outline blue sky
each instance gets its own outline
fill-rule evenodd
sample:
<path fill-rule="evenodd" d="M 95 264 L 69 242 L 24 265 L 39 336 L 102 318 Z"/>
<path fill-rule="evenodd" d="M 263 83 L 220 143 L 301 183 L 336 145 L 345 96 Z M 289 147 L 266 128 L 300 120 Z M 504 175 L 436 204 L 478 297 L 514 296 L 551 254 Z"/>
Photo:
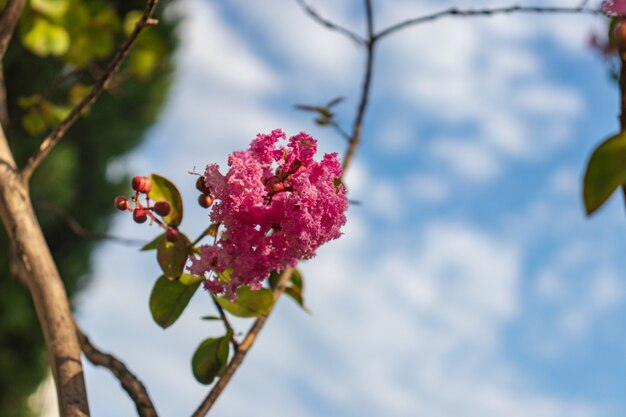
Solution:
<path fill-rule="evenodd" d="M 626 353 L 624 259 L 626 220 L 622 203 L 616 198 L 591 220 L 584 217 L 580 196 L 580 178 L 592 146 L 617 130 L 617 94 L 601 59 L 586 47 L 590 32 L 604 30 L 601 18 L 575 16 L 503 16 L 489 19 L 449 19 L 411 29 L 384 40 L 378 51 L 372 95 L 361 148 L 346 181 L 352 198 L 363 203 L 350 209 L 344 236 L 320 250 L 317 258 L 302 264 L 312 316 L 304 314 L 289 300 L 282 301 L 248 358 L 214 410 L 219 416 L 358 416 L 491 417 L 622 416 L 626 411 Z M 346 128 L 351 120 L 361 79 L 363 55 L 350 41 L 315 24 L 291 1 L 230 1 L 184 0 L 172 12 L 183 16 L 177 74 L 166 109 L 140 149 L 111 166 L 110 175 L 160 173 L 179 183 L 188 203 L 182 230 L 199 230 L 207 224 L 206 214 L 194 204 L 193 180 L 186 172 L 210 162 L 224 163 L 228 152 L 244 148 L 256 134 L 281 127 L 291 135 L 305 129 L 319 139 L 322 150 L 343 152 L 345 145 L 333 132 L 315 126 L 308 115 L 293 111 L 293 103 L 323 103 L 339 95 L 348 97 L 338 110 Z M 198 318 L 212 312 L 208 296 L 198 293 L 181 320 L 165 332 L 152 323 L 147 306 L 148 294 L 159 271 L 152 255 L 105 243 L 94 254 L 94 281 L 78 301 L 78 319 L 97 344 L 122 356 L 144 379 L 163 416 L 189 415 L 208 390 L 193 380 L 188 361 L 198 342 L 223 330 Z M 88 367 L 86 374 L 94 415 L 133 415 L 133 406 L 108 373 Z M 378 27 L 454 4 L 463 7 L 510 4 L 505 1 L 430 1 L 374 0 Z M 359 32 L 364 28 L 359 1 L 312 1 L 319 12 Z M 120 216 L 114 223 L 114 234 L 150 238 L 159 232 Z M 544 5 L 571 5 L 577 1 L 542 1 Z"/>

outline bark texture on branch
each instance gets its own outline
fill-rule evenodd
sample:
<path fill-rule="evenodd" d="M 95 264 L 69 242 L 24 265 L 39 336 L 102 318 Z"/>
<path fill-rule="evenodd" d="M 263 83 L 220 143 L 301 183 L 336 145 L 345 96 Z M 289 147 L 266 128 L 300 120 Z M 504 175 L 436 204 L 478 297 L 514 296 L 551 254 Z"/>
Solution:
<path fill-rule="evenodd" d="M 60 415 L 64 417 L 82 417 L 89 416 L 89 410 L 81 360 L 81 351 L 75 331 L 68 298 L 64 287 L 34 212 L 29 195 L 27 184 L 18 173 L 3 130 L 0 128 L 0 216 L 13 246 L 14 262 L 12 270 L 17 272 L 19 278 L 29 291 L 33 300 L 44 337 L 56 386 Z"/>

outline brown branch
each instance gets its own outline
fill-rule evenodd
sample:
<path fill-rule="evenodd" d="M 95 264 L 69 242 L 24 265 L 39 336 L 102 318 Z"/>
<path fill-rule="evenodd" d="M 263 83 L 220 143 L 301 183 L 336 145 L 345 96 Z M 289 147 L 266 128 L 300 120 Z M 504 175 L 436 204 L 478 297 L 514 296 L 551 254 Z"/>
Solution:
<path fill-rule="evenodd" d="M 262 329 L 273 309 L 267 313 L 257 318 L 240 344 L 233 357 L 220 377 L 207 396 L 193 414 L 192 417 L 203 417 L 208 413 L 243 361 L 246 355 L 255 342 L 257 336 Z M 282 273 L 274 291 L 274 306 L 285 290 L 286 286 L 290 279 L 294 269 L 288 266 Z"/>
<path fill-rule="evenodd" d="M 128 55 L 139 35 L 145 27 L 156 23 L 152 16 L 159 0 L 148 0 L 141 19 L 138 21 L 133 31 L 119 48 L 102 75 L 93 86 L 87 96 L 71 110 L 69 114 L 44 140 L 41 144 L 37 152 L 31 156 L 22 170 L 22 176 L 27 181 L 35 170 L 51 150 L 62 138 L 65 134 L 78 119 L 85 108 L 93 104 L 100 95 L 108 86 L 113 75 L 118 69 L 124 60 Z"/>
<path fill-rule="evenodd" d="M 359 35 L 346 28 L 343 27 L 323 17 L 314 9 L 303 0 L 296 0 L 303 10 L 315 21 L 325 27 L 333 31 L 340 33 L 345 36 L 346 36 L 359 45 L 365 45 L 366 41 Z"/>
<path fill-rule="evenodd" d="M 82 367 L 80 348 L 76 334 L 67 294 L 31 204 L 27 185 L 17 173 L 15 162 L 2 129 L 0 127 L 0 216 L 12 245 L 12 270 L 27 288 L 31 296 L 43 334 L 55 382 L 60 415 L 64 417 L 89 417 L 89 409 Z"/>
<path fill-rule="evenodd" d="M 64 219 L 70 230 L 76 235 L 83 238 L 97 240 L 108 240 L 123 245 L 134 246 L 143 245 L 145 242 L 141 240 L 137 239 L 126 238 L 105 233 L 95 232 L 89 230 L 82 226 L 75 217 L 58 206 L 50 202 L 35 202 L 34 204 L 36 208 L 40 208 L 47 210 Z"/>
<path fill-rule="evenodd" d="M 218 302 L 215 296 L 212 295 L 211 297 L 218 312 L 221 320 L 223 323 L 227 331 L 231 336 L 230 341 L 235 351 L 239 351 L 239 343 L 235 337 L 235 333 L 233 328 L 229 320 L 224 311 L 224 310 Z"/>
<path fill-rule="evenodd" d="M 135 404 L 139 417 L 158 417 L 157 413 L 144 385 L 126 366 L 125 364 L 112 355 L 101 351 L 92 345 L 90 341 L 77 325 L 76 331 L 80 344 L 81 349 L 87 358 L 93 365 L 108 368 L 119 381 L 122 387 L 128 394 Z"/>
<path fill-rule="evenodd" d="M 3 129 L 7 129 L 9 122 L 8 104 L 7 95 L 6 84 L 4 78 L 4 70 L 3 65 L 0 59 L 0 125 Z"/>
<path fill-rule="evenodd" d="M 350 139 L 348 148 L 344 157 L 342 167 L 345 172 L 350 165 L 355 154 L 360 142 L 363 122 L 368 104 L 373 72 L 374 56 L 374 50 L 376 42 L 376 38 L 374 34 L 374 20 L 371 0 L 364 0 L 366 15 L 368 39 L 365 45 L 366 49 L 366 57 L 365 72 L 361 92 L 361 97 L 358 106 L 357 111 L 353 125 L 352 134 Z"/>
<path fill-rule="evenodd" d="M 2 60 L 7 49 L 25 4 L 25 0 L 9 0 L 0 14 L 0 60 Z"/>
<path fill-rule="evenodd" d="M 554 7 L 522 6 L 516 5 L 505 7 L 478 9 L 461 9 L 454 7 L 431 14 L 425 15 L 410 19 L 404 21 L 393 25 L 379 32 L 375 36 L 376 40 L 382 38 L 408 27 L 434 21 L 446 17 L 487 17 L 500 14 L 527 13 L 540 14 L 584 14 L 599 15 L 604 14 L 601 10 L 593 8 L 587 8 L 584 1 L 582 4 L 576 7 Z"/>

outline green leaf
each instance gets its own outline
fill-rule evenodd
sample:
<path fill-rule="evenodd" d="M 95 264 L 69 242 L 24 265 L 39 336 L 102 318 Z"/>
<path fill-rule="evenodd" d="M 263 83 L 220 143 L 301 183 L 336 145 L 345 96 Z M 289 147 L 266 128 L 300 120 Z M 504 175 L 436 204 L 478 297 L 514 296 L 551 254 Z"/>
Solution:
<path fill-rule="evenodd" d="M 204 278 L 187 274 L 183 274 L 180 280 L 171 280 L 162 275 L 156 282 L 151 293 L 149 303 L 151 313 L 154 320 L 160 327 L 166 328 L 173 324 L 180 316 L 186 307 Z"/>
<path fill-rule="evenodd" d="M 59 18 L 63 16 L 67 13 L 69 6 L 69 0 L 30 0 L 31 7 L 38 12 L 47 16 L 54 18 Z"/>
<path fill-rule="evenodd" d="M 208 315 L 210 316 L 205 316 L 201 317 L 202 320 L 213 321 L 217 321 L 222 320 L 221 317 L 212 315 Z"/>
<path fill-rule="evenodd" d="M 167 224 L 173 227 L 177 227 L 181 223 L 183 215 L 183 205 L 180 193 L 175 185 L 165 178 L 154 173 L 149 176 L 152 184 L 152 190 L 149 197 L 155 201 L 166 201 L 171 205 L 171 210 L 169 214 L 163 218 Z"/>
<path fill-rule="evenodd" d="M 157 260 L 165 276 L 174 279 L 180 277 L 183 272 L 186 261 L 190 253 L 191 244 L 187 237 L 184 234 L 180 233 L 178 240 L 175 242 L 169 242 L 163 237 L 160 238 L 157 243 Z"/>
<path fill-rule="evenodd" d="M 43 100 L 40 104 L 40 109 L 43 117 L 46 122 L 49 126 L 55 126 L 67 117 L 71 111 L 71 107 L 66 105 L 58 105 L 47 100 Z"/>
<path fill-rule="evenodd" d="M 36 94 L 34 95 L 26 96 L 22 96 L 18 97 L 17 102 L 18 106 L 23 109 L 26 109 L 33 106 L 37 105 L 41 102 L 42 98 L 40 95 Z"/>
<path fill-rule="evenodd" d="M 621 185 L 626 184 L 626 133 L 621 133 L 611 137 L 599 145 L 590 157 L 586 170 L 584 178 L 584 185 L 583 196 L 587 214 L 590 215 L 603 205 L 615 190 Z"/>
<path fill-rule="evenodd" d="M 140 247 L 140 251 L 143 251 L 156 250 L 158 246 L 159 240 L 164 236 L 164 232 L 155 238 L 151 241 L 147 243 L 141 248 Z"/>
<path fill-rule="evenodd" d="M 43 57 L 50 55 L 62 55 L 67 52 L 70 45 L 70 37 L 66 29 L 62 26 L 53 24 L 41 18 L 35 18 L 30 29 L 23 34 L 22 39 L 24 46 L 36 55 Z"/>
<path fill-rule="evenodd" d="M 41 114 L 36 108 L 31 108 L 21 119 L 22 126 L 27 133 L 31 135 L 36 135 L 41 133 L 45 131 L 46 127 L 46 123 Z"/>
<path fill-rule="evenodd" d="M 222 374 L 227 365 L 230 347 L 230 340 L 231 334 L 229 331 L 225 336 L 218 338 L 208 338 L 199 345 L 192 358 L 192 368 L 194 376 L 200 383 L 207 385 L 213 382 L 216 377 Z"/>
<path fill-rule="evenodd" d="M 153 72 L 159 62 L 160 56 L 156 51 L 146 48 L 138 49 L 132 51 L 129 57 L 129 67 L 133 74 L 138 77 L 144 79 L 149 77 Z"/>
<path fill-rule="evenodd" d="M 126 36 L 130 35 L 141 18 L 144 12 L 140 10 L 131 10 L 125 16 L 123 24 L 124 32 Z"/>
<path fill-rule="evenodd" d="M 294 300 L 302 309 L 308 313 L 310 312 L 306 306 L 304 302 L 304 282 L 303 277 L 301 273 L 297 268 L 292 273 L 292 274 L 285 290 L 285 294 Z M 271 289 L 275 289 L 278 283 L 280 276 L 276 271 L 272 271 L 268 280 Z"/>
<path fill-rule="evenodd" d="M 247 318 L 260 316 L 270 311 L 274 302 L 273 294 L 271 290 L 264 288 L 257 291 L 254 291 L 245 286 L 237 289 L 237 297 L 236 301 L 232 302 L 226 297 L 217 297 L 217 301 L 222 308 L 235 316 Z"/>

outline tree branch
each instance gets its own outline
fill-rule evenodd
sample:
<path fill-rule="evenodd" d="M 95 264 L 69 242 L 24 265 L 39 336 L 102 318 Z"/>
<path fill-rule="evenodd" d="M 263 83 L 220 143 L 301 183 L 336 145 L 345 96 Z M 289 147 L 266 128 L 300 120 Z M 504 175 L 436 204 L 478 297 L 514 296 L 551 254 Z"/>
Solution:
<path fill-rule="evenodd" d="M 9 0 L 0 14 L 0 60 L 2 60 L 7 49 L 25 4 L 25 0 Z"/>
<path fill-rule="evenodd" d="M 0 125 L 5 129 L 8 127 L 9 123 L 8 102 L 7 99 L 6 84 L 4 78 L 4 71 L 2 62 L 0 59 Z"/>
<path fill-rule="evenodd" d="M 343 27 L 323 17 L 314 9 L 303 0 L 296 0 L 303 10 L 315 21 L 325 27 L 333 31 L 338 32 L 347 37 L 359 45 L 365 45 L 366 41 L 359 35 L 346 28 Z"/>
<path fill-rule="evenodd" d="M 261 331 L 266 321 L 274 308 L 267 313 L 257 318 L 240 344 L 233 357 L 220 377 L 207 396 L 193 414 L 192 417 L 203 417 L 208 413 L 243 361 L 248 352 L 253 345 L 259 332 Z M 282 273 L 276 287 L 273 292 L 274 296 L 274 305 L 276 304 L 283 293 L 284 292 L 294 270 L 293 268 L 287 267 Z"/>
<path fill-rule="evenodd" d="M 25 0 L 9 0 L 0 14 L 0 127 L 7 128 L 9 120 L 8 113 L 8 107 L 6 93 L 6 87 L 4 79 L 4 73 L 2 61 L 22 12 L 25 4 Z"/>
<path fill-rule="evenodd" d="M 37 152 L 31 156 L 22 170 L 22 175 L 26 182 L 35 170 L 51 150 L 62 138 L 65 134 L 78 119 L 85 108 L 93 104 L 104 90 L 106 89 L 113 75 L 128 55 L 139 35 L 145 27 L 156 23 L 152 16 L 159 0 L 148 0 L 142 16 L 136 25 L 133 31 L 119 48 L 102 75 L 94 85 L 87 96 L 71 110 L 69 114 L 44 140 L 41 144 Z"/>
<path fill-rule="evenodd" d="M 604 14 L 600 9 L 586 8 L 586 2 L 574 7 L 553 7 L 523 6 L 515 5 L 506 7 L 479 9 L 461 9 L 454 7 L 431 14 L 421 16 L 404 21 L 393 25 L 377 33 L 374 38 L 379 39 L 411 26 L 434 21 L 442 18 L 455 16 L 462 17 L 486 17 L 501 14 L 526 13 L 545 14 L 584 14 L 599 15 Z"/>
<path fill-rule="evenodd" d="M 107 353 L 102 352 L 92 345 L 90 341 L 77 325 L 76 331 L 80 344 L 81 349 L 87 358 L 93 365 L 104 367 L 110 370 L 119 381 L 123 388 L 129 395 L 132 400 L 135 404 L 139 417 L 158 417 L 157 413 L 144 385 L 126 366 L 125 364 L 112 355 Z"/>
<path fill-rule="evenodd" d="M 32 298 L 44 338 L 56 386 L 60 415 L 64 417 L 89 417 L 89 409 L 82 367 L 80 349 L 66 292 L 36 217 L 29 197 L 27 185 L 18 174 L 15 163 L 3 130 L 0 127 L 0 216 L 12 245 L 12 270 L 27 288 Z"/>
<path fill-rule="evenodd" d="M 230 341 L 235 351 L 239 351 L 239 343 L 235 337 L 235 333 L 233 328 L 224 311 L 224 310 L 218 302 L 215 296 L 211 295 L 213 301 L 215 306 L 218 311 L 220 318 L 224 325 L 227 331 L 231 336 Z"/>
<path fill-rule="evenodd" d="M 95 232 L 88 230 L 80 224 L 76 218 L 58 206 L 50 202 L 34 202 L 35 207 L 50 211 L 58 216 L 62 217 L 71 231 L 77 236 L 87 239 L 102 240 L 108 240 L 122 245 L 137 246 L 145 244 L 145 242 L 141 240 L 122 237 L 104 233 Z"/>
<path fill-rule="evenodd" d="M 374 20 L 371 0 L 364 0 L 366 15 L 368 38 L 365 44 L 366 52 L 366 57 L 365 72 L 361 92 L 361 96 L 353 125 L 352 133 L 347 151 L 343 160 L 342 167 L 345 172 L 350 165 L 360 142 L 363 122 L 368 104 L 373 72 L 374 56 L 374 51 L 376 42 L 376 38 L 374 34 Z"/>

